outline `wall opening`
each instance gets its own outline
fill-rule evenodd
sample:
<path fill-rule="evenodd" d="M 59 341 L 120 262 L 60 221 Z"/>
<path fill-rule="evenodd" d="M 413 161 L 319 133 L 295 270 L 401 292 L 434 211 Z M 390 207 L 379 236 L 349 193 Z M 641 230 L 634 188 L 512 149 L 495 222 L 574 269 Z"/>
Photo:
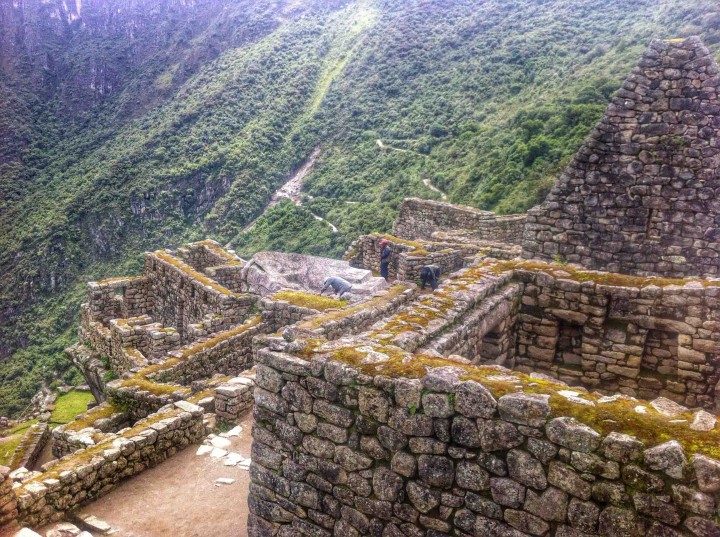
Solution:
<path fill-rule="evenodd" d="M 646 337 L 644 347 L 640 369 L 640 375 L 677 379 L 678 333 L 656 330 L 649 330 Z"/>
<path fill-rule="evenodd" d="M 560 320 L 558 324 L 558 336 L 555 354 L 555 364 L 572 367 L 580 367 L 582 359 L 582 325 Z"/>

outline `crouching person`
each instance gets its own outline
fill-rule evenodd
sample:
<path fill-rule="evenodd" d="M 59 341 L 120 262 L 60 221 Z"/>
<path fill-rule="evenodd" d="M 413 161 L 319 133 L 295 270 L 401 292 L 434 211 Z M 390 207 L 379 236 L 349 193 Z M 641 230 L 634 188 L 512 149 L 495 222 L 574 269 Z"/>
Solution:
<path fill-rule="evenodd" d="M 349 299 L 350 297 L 350 293 L 352 288 L 350 283 L 342 278 L 338 277 L 329 277 L 324 280 L 322 288 L 320 292 L 321 295 L 330 287 L 340 300 L 344 298 Z"/>
<path fill-rule="evenodd" d="M 422 284 L 422 289 L 424 290 L 428 282 L 433 290 L 437 289 L 441 273 L 441 269 L 436 265 L 427 265 L 423 266 L 420 272 L 420 276 Z"/>

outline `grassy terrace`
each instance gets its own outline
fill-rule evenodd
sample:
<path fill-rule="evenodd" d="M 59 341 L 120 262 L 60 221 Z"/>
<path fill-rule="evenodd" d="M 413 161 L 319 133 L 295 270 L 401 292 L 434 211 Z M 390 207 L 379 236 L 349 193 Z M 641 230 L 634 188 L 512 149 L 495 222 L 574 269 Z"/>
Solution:
<path fill-rule="evenodd" d="M 220 333 L 213 337 L 201 342 L 196 343 L 179 350 L 179 356 L 173 356 L 158 364 L 154 364 L 143 368 L 130 378 L 122 381 L 121 387 L 135 387 L 158 396 L 170 395 L 180 390 L 191 391 L 186 387 L 167 383 L 155 382 L 151 377 L 159 373 L 167 371 L 189 361 L 195 355 L 242 334 L 263 322 L 261 316 L 255 316 L 243 324 L 229 330 Z"/>
<path fill-rule="evenodd" d="M 51 478 L 57 479 L 63 471 L 75 469 L 81 465 L 91 462 L 94 457 L 103 455 L 104 451 L 111 448 L 115 438 L 108 438 L 94 446 L 77 452 L 66 459 L 59 462 L 49 470 L 23 483 L 25 484 L 40 481 Z M 164 419 L 175 417 L 184 411 L 176 408 L 168 412 L 160 414 L 155 414 L 138 422 L 135 426 L 124 432 L 121 436 L 124 438 L 130 438 L 145 430 L 154 423 L 158 423 Z M 18 494 L 22 491 L 24 487 L 19 487 Z"/>
<path fill-rule="evenodd" d="M 208 249 L 214 254 L 227 260 L 226 265 L 240 266 L 242 263 L 240 260 L 234 256 L 230 254 L 213 241 L 209 240 L 203 240 L 192 244 L 195 245 L 200 245 Z"/>
<path fill-rule="evenodd" d="M 305 308 L 313 309 L 322 312 L 332 309 L 342 308 L 348 304 L 348 301 L 333 298 L 310 293 L 295 291 L 280 291 L 273 296 L 272 299 L 286 301 L 293 305 Z"/>
<path fill-rule="evenodd" d="M 160 260 L 171 265 L 183 272 L 188 276 L 206 286 L 210 287 L 214 290 L 226 296 L 242 296 L 241 294 L 235 293 L 203 274 L 200 273 L 165 250 L 155 251 L 154 253 Z"/>
<path fill-rule="evenodd" d="M 94 397 L 90 392 L 74 390 L 58 397 L 51 415 L 50 422 L 51 425 L 59 425 L 66 424 L 72 421 L 78 416 L 87 412 L 87 405 L 90 401 L 94 401 Z"/>
<path fill-rule="evenodd" d="M 568 389 L 565 385 L 546 380 L 536 379 L 518 372 L 501 372 L 491 367 L 470 365 L 425 355 L 408 353 L 396 347 L 379 345 L 359 341 L 341 346 L 329 344 L 323 340 L 313 340 L 299 355 L 306 359 L 311 359 L 315 356 L 330 357 L 335 360 L 355 367 L 363 373 L 374 376 L 379 375 L 394 378 L 423 378 L 431 368 L 446 366 L 458 367 L 466 371 L 461 380 L 473 380 L 481 383 L 489 389 L 496 398 L 515 392 L 550 395 L 550 403 L 553 417 L 570 416 L 588 425 L 604 435 L 614 431 L 633 435 L 650 447 L 673 439 L 679 441 L 688 454 L 701 453 L 720 460 L 720 430 L 705 432 L 688 429 L 693 417 L 689 413 L 670 418 L 659 413 L 643 401 L 624 399 L 603 403 L 598 402 L 602 395 L 582 392 L 581 397 L 592 402 L 594 406 L 575 403 L 558 394 L 559 390 Z M 647 412 L 642 414 L 635 411 L 637 405 L 646 406 Z M 684 418 L 687 423 L 671 423 Z"/>
<path fill-rule="evenodd" d="M 96 422 L 101 419 L 109 418 L 113 415 L 124 411 L 123 409 L 109 401 L 107 401 L 87 411 L 81 418 L 70 420 L 65 427 L 65 431 L 74 432 L 80 431 L 88 427 L 93 427 Z"/>
<path fill-rule="evenodd" d="M 307 320 L 299 324 L 298 328 L 305 330 L 312 330 L 317 329 L 329 322 L 342 320 L 362 311 L 372 308 L 381 308 L 390 303 L 404 292 L 412 287 L 404 284 L 398 284 L 389 288 L 386 293 L 366 301 L 362 302 L 320 315 Z"/>
<path fill-rule="evenodd" d="M 16 450 L 30 427 L 38 422 L 37 418 L 24 422 L 20 423 L 7 430 L 6 435 L 0 439 L 0 465 L 8 466 L 11 461 Z"/>

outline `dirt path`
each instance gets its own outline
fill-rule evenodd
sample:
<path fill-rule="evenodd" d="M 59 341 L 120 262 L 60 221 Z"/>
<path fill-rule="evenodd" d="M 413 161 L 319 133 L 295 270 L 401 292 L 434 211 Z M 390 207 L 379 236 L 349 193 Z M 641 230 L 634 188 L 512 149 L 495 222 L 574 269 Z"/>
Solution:
<path fill-rule="evenodd" d="M 436 187 L 431 183 L 430 179 L 426 178 L 424 179 L 423 180 L 423 184 L 431 190 L 439 194 L 440 194 L 441 198 L 443 201 L 447 200 L 447 195 L 442 191 Z"/>
<path fill-rule="evenodd" d="M 246 535 L 247 499 L 249 484 L 249 472 L 236 466 L 225 466 L 222 461 L 206 455 L 196 456 L 197 446 L 190 446 L 155 468 L 125 482 L 106 496 L 80 510 L 80 514 L 91 514 L 105 521 L 118 530 L 113 537 L 238 537 Z M 232 451 L 250 458 L 252 414 L 248 413 L 241 422 L 243 429 L 239 437 L 232 438 Z M 233 484 L 217 486 L 214 481 L 219 478 L 231 478 L 236 480 Z"/>

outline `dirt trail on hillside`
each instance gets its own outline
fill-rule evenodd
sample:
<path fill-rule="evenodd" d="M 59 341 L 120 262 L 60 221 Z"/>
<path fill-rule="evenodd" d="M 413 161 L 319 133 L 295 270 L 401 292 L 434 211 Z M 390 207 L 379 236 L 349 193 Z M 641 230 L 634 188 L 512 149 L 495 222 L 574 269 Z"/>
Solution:
<path fill-rule="evenodd" d="M 243 228 L 241 232 L 246 232 L 252 230 L 258 219 L 265 214 L 273 207 L 280 203 L 284 199 L 289 199 L 298 206 L 302 206 L 302 201 L 300 195 L 303 183 L 309 173 L 320 155 L 321 147 L 316 147 L 307 159 L 291 178 L 274 193 L 269 202 L 261 214 L 251 222 Z M 333 232 L 339 232 L 335 226 L 320 216 L 313 213 L 313 215 L 317 220 L 322 221 L 329 225 Z"/>
<path fill-rule="evenodd" d="M 249 481 L 249 471 L 234 467 L 224 466 L 222 461 L 206 456 L 196 456 L 197 446 L 190 446 L 155 468 L 147 471 L 125 482 L 106 496 L 80 510 L 80 514 L 91 514 L 105 521 L 118 530 L 113 537 L 235 537 L 247 535 L 246 523 L 248 511 L 247 500 Z M 243 429 L 239 437 L 231 438 L 233 451 L 249 459 L 251 444 L 252 412 L 248 412 L 241 422 Z M 215 480 L 222 477 L 236 479 L 234 484 L 217 486 Z"/>

